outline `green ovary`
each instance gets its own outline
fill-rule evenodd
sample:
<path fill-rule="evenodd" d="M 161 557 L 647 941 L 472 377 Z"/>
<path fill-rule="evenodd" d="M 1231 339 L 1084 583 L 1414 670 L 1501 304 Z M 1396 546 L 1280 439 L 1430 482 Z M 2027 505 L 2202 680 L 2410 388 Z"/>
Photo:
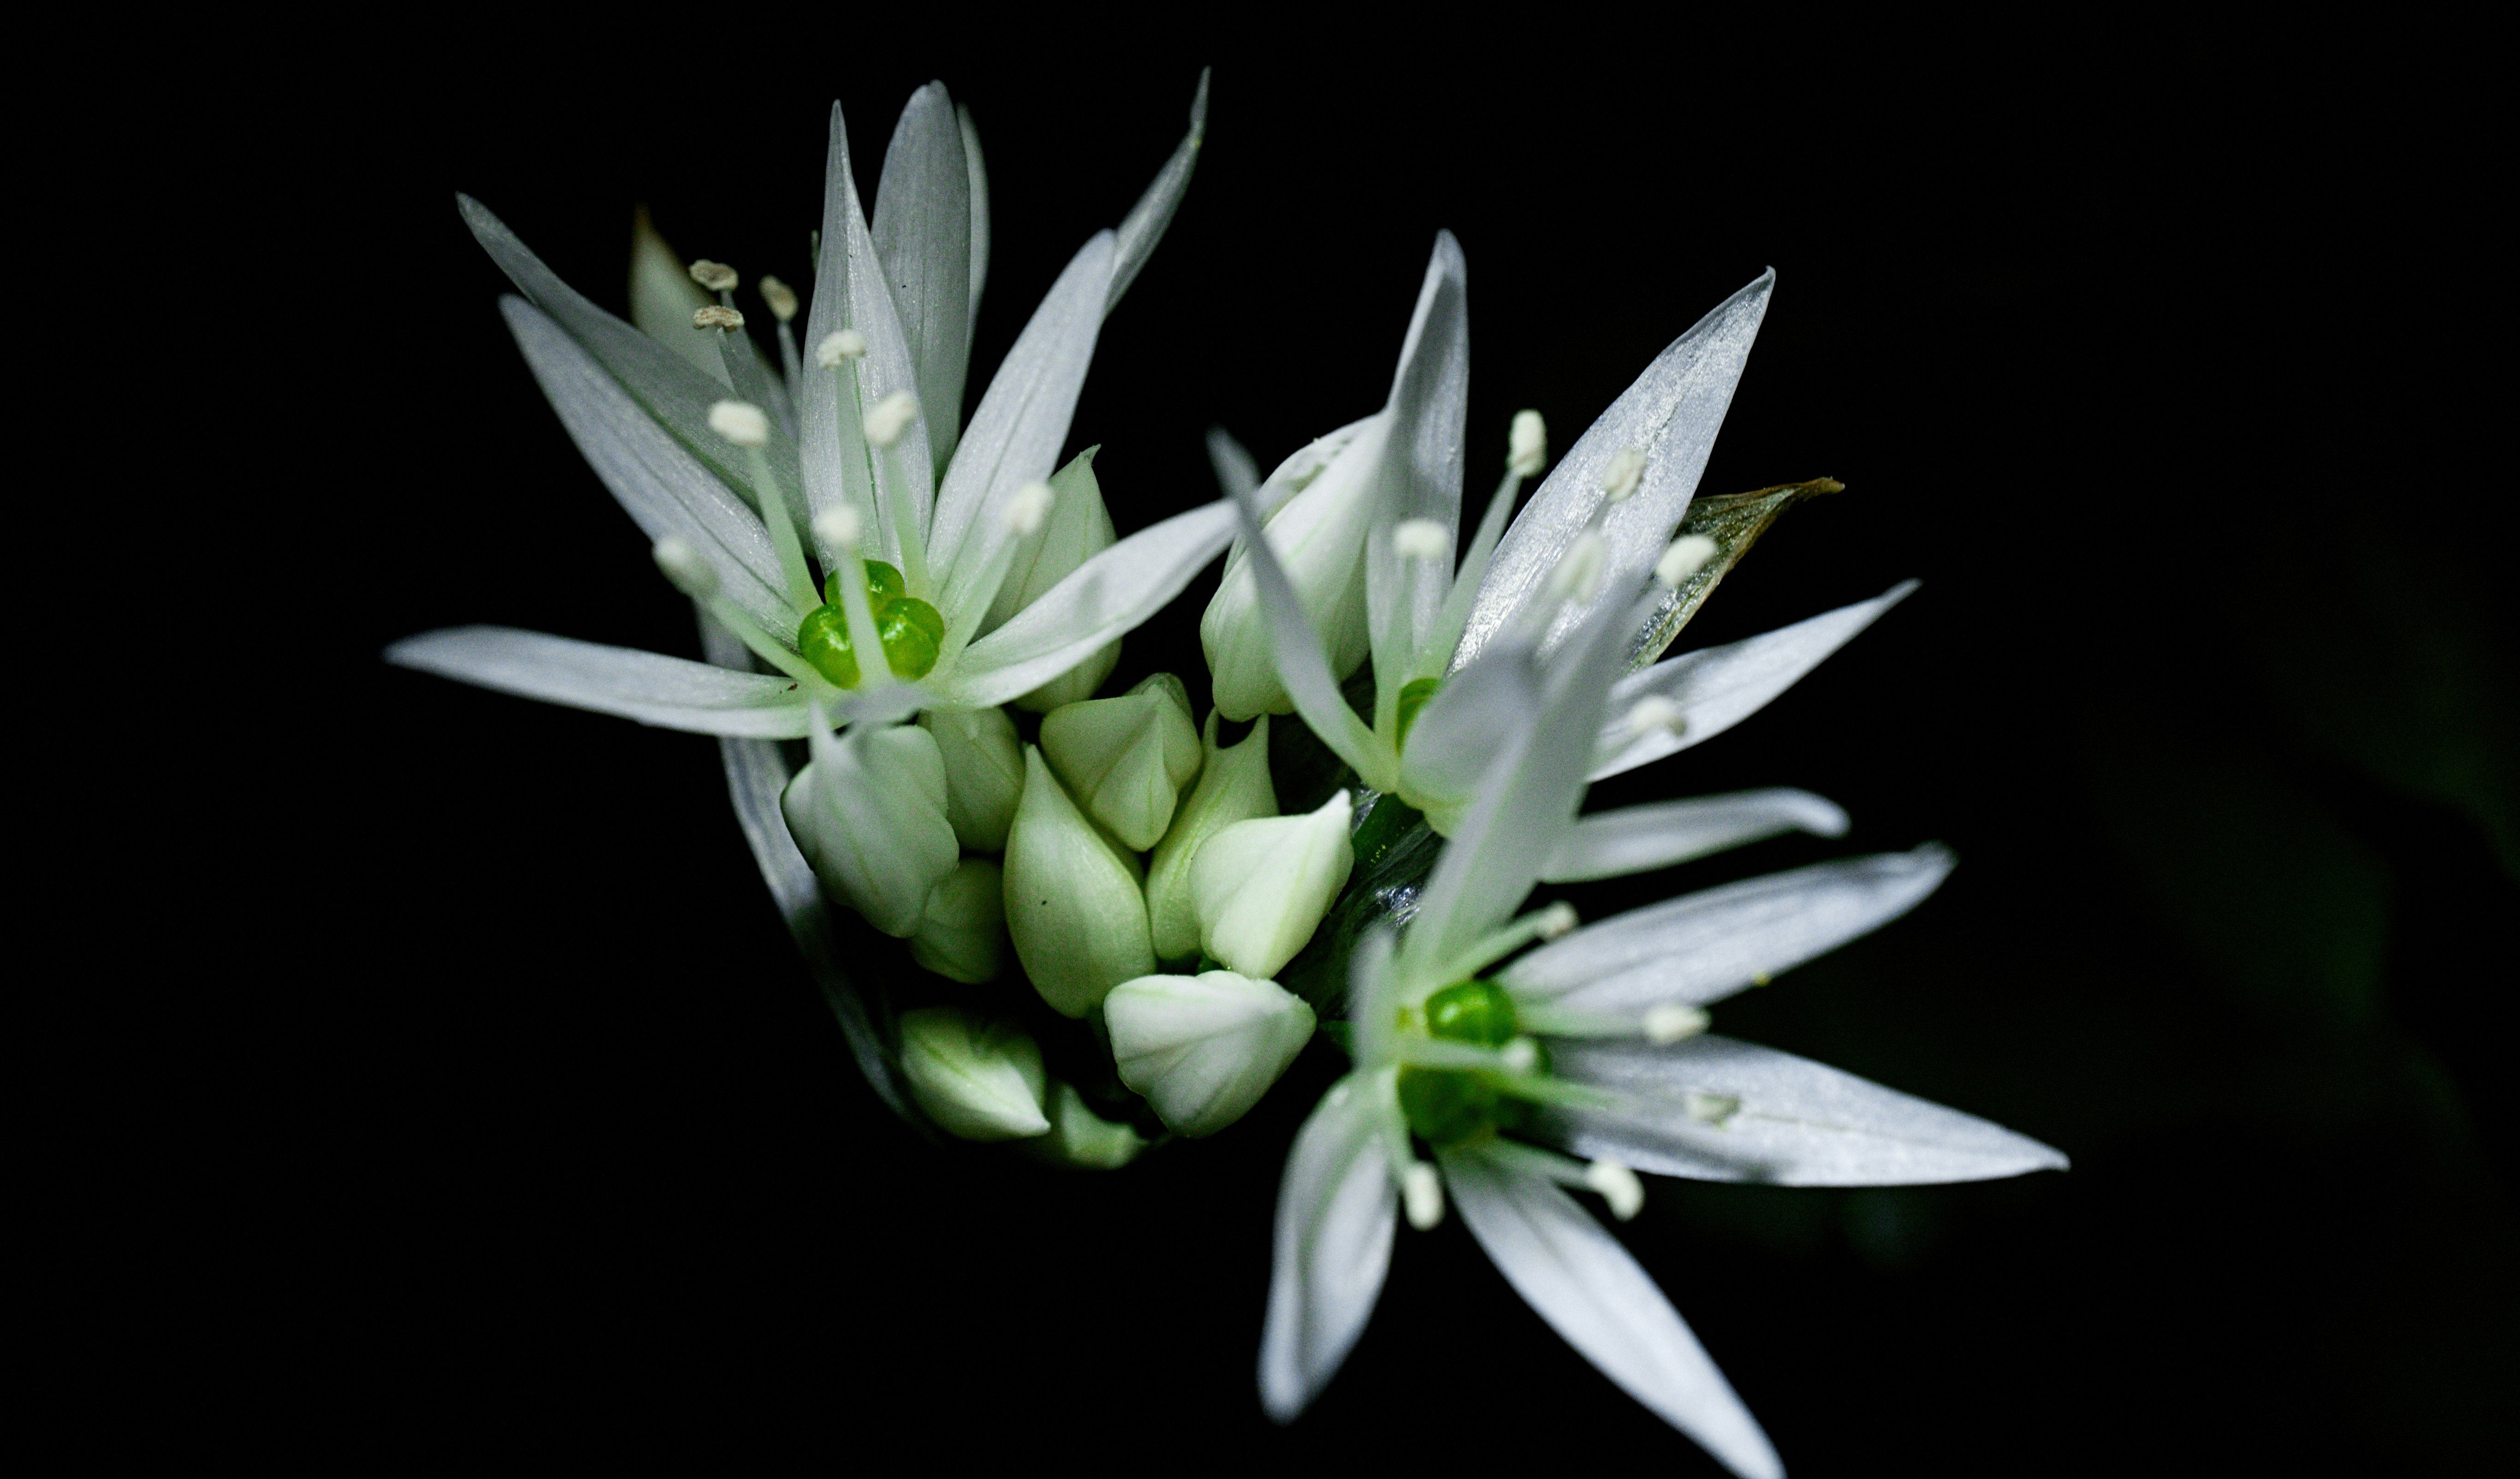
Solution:
<path fill-rule="evenodd" d="M 1528 1123 L 1533 1106 L 1500 1087 L 1497 1075 L 1474 1069 L 1446 1069 L 1405 1064 L 1398 1073 L 1398 1099 L 1412 1130 L 1435 1146 L 1446 1147 L 1477 1142 L 1503 1131 L 1519 1130 Z M 1425 1031 L 1436 1039 L 1501 1048 L 1517 1037 L 1518 1026 L 1510 1000 L 1502 988 L 1483 980 L 1469 980 L 1447 987 L 1428 998 L 1423 1009 Z M 1545 1050 L 1533 1071 L 1546 1074 L 1548 1066 Z"/>
<path fill-rule="evenodd" d="M 888 562 L 868 560 L 865 563 L 869 601 L 888 666 L 898 679 L 913 680 L 928 675 L 938 659 L 944 633 L 942 617 L 928 602 L 905 595 L 901 573 Z M 807 615 L 799 625 L 798 650 L 817 671 L 839 688 L 854 689 L 862 677 L 850 639 L 836 572 L 825 582 L 826 603 Z"/>

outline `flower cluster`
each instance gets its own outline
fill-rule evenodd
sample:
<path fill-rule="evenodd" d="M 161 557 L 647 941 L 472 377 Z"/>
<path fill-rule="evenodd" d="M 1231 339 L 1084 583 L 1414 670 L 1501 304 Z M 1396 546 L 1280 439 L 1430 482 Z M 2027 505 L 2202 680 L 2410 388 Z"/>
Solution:
<path fill-rule="evenodd" d="M 1710 739 L 1757 710 L 1906 596 L 1912 585 L 1745 642 L 1656 659 L 1781 509 L 1832 482 L 1699 500 L 1695 488 L 1775 285 L 1762 275 L 1674 341 L 1566 453 L 1517 515 L 1522 485 L 1549 466 L 1538 414 L 1513 419 L 1503 476 L 1463 543 L 1468 271 L 1459 244 L 1439 234 L 1381 410 L 1320 437 L 1267 475 L 1221 430 L 1209 446 L 1226 496 L 1117 540 L 1091 447 L 1059 461 L 1101 325 L 1151 253 L 1187 190 L 1205 125 L 1203 77 L 1186 137 L 1123 223 L 1087 241 L 1044 297 L 966 421 L 962 414 L 989 244 L 986 176 L 972 120 L 934 83 L 912 96 L 889 142 L 870 218 L 835 106 L 811 302 L 772 276 L 754 284 L 775 324 L 775 360 L 748 330 L 734 268 L 679 258 L 641 218 L 627 323 L 564 286 L 479 203 L 460 202 L 475 236 L 518 287 L 501 311 L 563 426 L 698 610 L 705 662 L 495 627 L 436 631 L 394 646 L 395 662 L 528 696 L 718 737 L 739 822 L 869 1081 L 903 1117 L 962 1141 L 1012 1142 L 1064 1164 L 1106 1168 L 1235 1125 L 1321 1035 L 1349 1064 L 1304 1125 L 1285 1168 L 1259 1382 L 1269 1412 L 1290 1420 L 1336 1369 L 1373 1306 L 1400 1216 L 1432 1229 L 1450 1205 L 1542 1317 L 1622 1387 L 1743 1475 L 1781 1472 L 1770 1445 L 1658 1289 L 1566 1190 L 1595 1192 L 1621 1221 L 1643 1204 L 1638 1174 L 1834 1186 L 1971 1180 L 2063 1164 L 2038 1143 L 1788 1054 L 1709 1034 L 1708 1007 L 1898 917 L 1934 890 L 1954 863 L 1936 844 L 1732 883 L 1582 927 L 1566 903 L 1524 912 L 1531 890 L 1657 869 L 1791 830 L 1838 836 L 1848 819 L 1822 797 L 1782 788 L 1584 814 L 1588 785 Z M 1222 553 L 1223 578 L 1199 624 L 1206 674 L 1154 673 L 1109 694 L 1122 641 Z M 897 982 L 841 966 L 850 916 L 915 962 Z M 1310 749 L 1337 778 L 1283 809 L 1272 750 Z"/>

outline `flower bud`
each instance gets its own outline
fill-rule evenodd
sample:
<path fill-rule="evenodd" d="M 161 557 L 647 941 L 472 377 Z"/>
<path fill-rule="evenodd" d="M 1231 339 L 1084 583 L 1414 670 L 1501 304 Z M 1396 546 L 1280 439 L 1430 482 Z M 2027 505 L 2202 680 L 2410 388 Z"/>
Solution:
<path fill-rule="evenodd" d="M 1203 761 L 1195 788 L 1175 814 L 1173 824 L 1153 852 L 1146 886 L 1152 948 L 1159 960 L 1183 960 L 1197 954 L 1201 937 L 1191 885 L 1191 866 L 1200 845 L 1214 833 L 1238 822 L 1277 816 L 1278 804 L 1268 764 L 1269 716 L 1262 715 L 1241 742 L 1229 748 L 1218 746 L 1219 715 L 1211 709 L 1202 738 Z"/>
<path fill-rule="evenodd" d="M 1019 1025 L 1008 1020 L 985 1022 L 957 1008 L 925 1008 L 901 1014 L 902 1068 L 919 1105 L 942 1128 L 958 1137 L 980 1141 L 999 1141 L 1044 1135 L 1052 1126 L 1042 1111 L 1046 1078 L 1039 1047 Z"/>
<path fill-rule="evenodd" d="M 1243 821 L 1222 829 L 1199 846 L 1191 866 L 1192 891 L 1203 947 L 1209 955 L 1236 971 L 1254 978 L 1271 978 L 1305 946 L 1348 876 L 1354 861 L 1350 838 L 1351 801 L 1343 789 L 1309 816 Z"/>
<path fill-rule="evenodd" d="M 921 966 L 965 984 L 980 984 L 996 979 L 1002 970 L 1005 935 L 1002 870 L 995 861 L 968 857 L 930 892 L 916 932 L 911 937 L 911 952 Z"/>
<path fill-rule="evenodd" d="M 1218 969 L 1194 976 L 1151 975 L 1125 982 L 1112 991 L 1103 1005 L 1113 1053 L 1122 1081 L 1148 1099 L 1168 1127 L 1189 1138 L 1204 1137 L 1225 1128 L 1247 1112 L 1285 1070 L 1315 1031 L 1316 1015 L 1310 1006 L 1275 983 Z"/>
<path fill-rule="evenodd" d="M 1134 1160 L 1148 1143 L 1126 1121 L 1107 1121 L 1097 1115 L 1072 1086 L 1060 1080 L 1051 1085 L 1048 1109 L 1051 1131 L 1025 1147 L 1042 1158 L 1060 1165 L 1089 1169 L 1116 1169 Z"/>
<path fill-rule="evenodd" d="M 1369 651 L 1364 557 L 1389 426 L 1386 417 L 1372 418 L 1265 525 L 1264 532 L 1289 579 L 1337 678 L 1344 679 L 1362 663 Z M 1278 678 L 1267 614 L 1261 605 L 1247 552 L 1238 542 L 1229 558 L 1221 586 L 1201 618 L 1200 639 L 1213 676 L 1216 705 L 1226 718 L 1239 722 L 1266 713 L 1291 713 L 1292 703 Z"/>
<path fill-rule="evenodd" d="M 905 726 L 875 730 L 855 729 L 837 740 L 817 728 L 809 737 L 812 759 L 782 793 L 782 809 L 796 844 L 827 889 L 863 915 L 877 929 L 899 938 L 919 930 L 930 892 L 955 869 L 960 855 L 946 810 L 945 766 L 936 740 L 926 730 Z"/>
<path fill-rule="evenodd" d="M 941 754 L 947 779 L 947 816 L 964 849 L 979 852 L 1002 852 L 1023 784 L 1024 761 L 1013 722 L 1002 709 L 930 708 L 921 713 L 918 723 L 934 737 Z"/>
<path fill-rule="evenodd" d="M 1156 673 L 1120 697 L 1070 703 L 1044 717 L 1039 742 L 1049 764 L 1086 811 L 1130 848 L 1141 852 L 1156 844 L 1172 822 L 1180 788 L 1196 775 L 1201 757 L 1200 741 L 1190 717 L 1186 693 L 1178 677 Z"/>
<path fill-rule="evenodd" d="M 1092 466 L 1100 446 L 1087 448 L 1048 480 L 1054 497 L 1041 527 L 1017 540 L 1009 572 L 979 629 L 983 635 L 1006 622 L 1115 541 L 1115 531 Z M 1063 704 L 1089 699 L 1117 663 L 1120 644 L 1116 639 L 1065 673 L 1013 701 L 1016 706 L 1044 714 Z"/>
<path fill-rule="evenodd" d="M 1035 747 L 1025 747 L 1025 784 L 1007 840 L 1004 879 L 1006 918 L 1018 959 L 1045 1001 L 1065 1016 L 1081 1017 L 1098 1007 L 1115 984 L 1152 971 L 1153 963 L 1136 860 L 1121 851 L 1079 812 Z"/>

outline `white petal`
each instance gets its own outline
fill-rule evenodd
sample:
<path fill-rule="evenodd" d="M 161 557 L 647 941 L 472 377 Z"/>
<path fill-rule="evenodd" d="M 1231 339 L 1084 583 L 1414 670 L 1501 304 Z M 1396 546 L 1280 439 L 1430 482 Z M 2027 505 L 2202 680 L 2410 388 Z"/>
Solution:
<path fill-rule="evenodd" d="M 652 541 L 672 534 L 699 549 L 718 574 L 723 594 L 769 631 L 792 644 L 798 616 L 784 595 L 778 558 L 761 521 L 694 456 L 656 425 L 604 369 L 556 323 L 520 298 L 504 297 L 501 309 L 534 376 L 577 447 L 603 482 Z"/>
<path fill-rule="evenodd" d="M 1610 877 L 1667 867 L 1796 829 L 1823 836 L 1841 836 L 1849 826 L 1845 812 L 1823 798 L 1799 789 L 1776 788 L 1626 808 L 1583 817 L 1559 845 L 1543 875 L 1544 882 L 1574 882 Z"/>
<path fill-rule="evenodd" d="M 954 702 L 973 706 L 1004 703 L 1064 672 L 1157 612 L 1229 542 L 1236 517 L 1231 506 L 1221 502 L 1189 511 L 1137 533 L 1092 558 L 1004 625 L 965 650 L 945 687 Z"/>
<path fill-rule="evenodd" d="M 1383 1283 L 1394 1233 L 1397 1202 L 1382 1117 L 1389 1108 L 1367 1076 L 1353 1074 L 1334 1086 L 1303 1126 L 1290 1152 L 1277 1206 L 1272 1277 L 1259 1367 L 1260 1394 L 1266 1411 L 1279 1422 L 1292 1421 L 1329 1379 L 1361 1334 Z"/>
<path fill-rule="evenodd" d="M 1451 232 L 1439 232 L 1402 349 L 1387 407 L 1392 419 L 1382 460 L 1381 485 L 1365 549 L 1367 606 L 1378 693 L 1377 710 L 1412 679 L 1419 643 L 1431 628 L 1451 582 L 1461 507 L 1468 369 L 1465 260 Z M 1441 559 L 1403 558 L 1394 547 L 1393 530 L 1410 519 L 1429 520 L 1447 533 Z"/>
<path fill-rule="evenodd" d="M 1548 999 L 1570 1010 L 1639 1016 L 1655 1006 L 1710 1004 L 1804 963 L 1899 918 L 1932 892 L 1956 864 L 1950 850 L 1931 842 L 1909 853 L 1875 855 L 1763 876 L 1677 898 L 1584 927 L 1514 962 L 1497 979 L 1516 993 Z"/>
<path fill-rule="evenodd" d="M 1148 1098 L 1167 1126 L 1189 1138 L 1201 1138 L 1228 1127 L 1255 1105 L 1310 1040 L 1317 1022 L 1312 1008 L 1275 983 L 1217 969 L 1193 976 L 1156 975 L 1122 983 L 1102 1003 L 1117 1071 L 1130 1088 Z"/>
<path fill-rule="evenodd" d="M 970 283 L 967 310 L 968 323 L 974 328 L 985 283 L 990 252 L 990 226 L 989 194 L 985 165 L 972 116 L 966 106 L 956 109 L 968 169 L 970 210 L 969 241 Z"/>
<path fill-rule="evenodd" d="M 1613 693 L 1607 721 L 1600 734 L 1592 780 L 1600 780 L 1691 746 L 1727 730 L 1765 705 L 1918 587 L 1912 579 L 1872 600 L 1854 604 L 1789 626 L 1724 647 L 1695 650 L 1655 664 L 1623 679 Z M 1658 727 L 1639 736 L 1625 722 L 1636 703 L 1650 695 L 1678 703 L 1685 723 L 1678 734 Z"/>
<path fill-rule="evenodd" d="M 962 128 L 943 83 L 933 80 L 914 93 L 900 115 L 885 154 L 870 233 L 901 321 L 914 369 L 934 466 L 944 466 L 959 432 L 970 339 L 969 313 L 974 274 L 971 258 L 972 174 L 964 154 Z"/>
<path fill-rule="evenodd" d="M 1449 678 L 1420 711 L 1409 733 L 1401 757 L 1401 787 L 1404 798 L 1427 816 L 1438 830 L 1450 836 L 1475 793 L 1480 779 L 1539 708 L 1539 685 L 1527 651 L 1497 649 L 1486 659 Z"/>
<path fill-rule="evenodd" d="M 717 300 L 690 277 L 685 263 L 655 230 L 643 206 L 634 219 L 630 291 L 631 323 L 712 380 L 724 381 L 726 374 L 721 357 L 708 336 L 693 331 L 692 314 Z"/>
<path fill-rule="evenodd" d="M 1692 1439 L 1744 1479 L 1781 1479 L 1783 1468 L 1769 1440 L 1667 1299 L 1632 1256 L 1566 1193 L 1547 1180 L 1474 1153 L 1442 1152 L 1445 1180 L 1463 1222 L 1514 1288 L 1568 1343 L 1637 1401 Z"/>
<path fill-rule="evenodd" d="M 2068 1165 L 2055 1149 L 1987 1121 L 1905 1095 L 1818 1062 L 1748 1043 L 1707 1034 L 1668 1047 L 1598 1041 L 1552 1043 L 1554 1072 L 1570 1080 L 1611 1089 L 1634 1100 L 1620 1111 L 1552 1110 L 1551 1134 L 1576 1155 L 1614 1158 L 1642 1171 L 1695 1179 L 1795 1186 L 1922 1185 L 2002 1178 Z"/>
<path fill-rule="evenodd" d="M 799 393 L 804 486 L 812 514 L 845 505 L 875 519 L 877 548 L 888 560 L 901 564 L 900 523 L 922 536 L 929 525 L 933 477 L 926 438 L 904 436 L 889 455 L 900 466 L 898 479 L 866 442 L 862 420 L 885 395 L 921 392 L 911 348 L 856 191 L 849 146 L 839 105 L 834 103 L 831 113 L 819 264 L 803 343 L 807 351 Z M 866 339 L 866 353 L 829 370 L 814 362 L 814 351 L 832 333 L 852 328 Z M 827 566 L 838 553 L 817 537 L 817 550 Z"/>
<path fill-rule="evenodd" d="M 1055 470 L 1095 347 L 1114 250 L 1110 232 L 1099 233 L 1070 260 L 1010 350 L 976 409 L 938 493 L 929 555 L 941 576 L 948 626 L 967 602 L 986 603 L 995 593 L 976 589 L 997 546 L 1015 537 L 997 515 L 1007 500 L 1026 484 L 1047 479 Z"/>
<path fill-rule="evenodd" d="M 553 319 L 609 373 L 640 406 L 725 483 L 743 492 L 758 507 L 760 496 L 747 459 L 708 427 L 708 407 L 726 397 L 727 387 L 628 324 L 602 309 L 563 283 L 494 215 L 477 202 L 459 194 L 459 206 L 472 235 L 526 298 Z M 764 453 L 776 474 L 794 482 L 797 445 L 775 424 Z"/>
<path fill-rule="evenodd" d="M 495 626 L 469 626 L 439 630 L 403 640 L 386 649 L 387 661 L 522 696 L 630 718 L 649 725 L 704 734 L 762 739 L 795 739 L 807 733 L 805 702 L 791 679 L 742 672 L 660 654 Z"/>
<path fill-rule="evenodd" d="M 1209 69 L 1203 68 L 1190 112 L 1189 127 L 1184 138 L 1117 230 L 1117 250 L 1102 310 L 1108 314 L 1148 259 L 1184 199 L 1202 143 L 1209 89 Z"/>
<path fill-rule="evenodd" d="M 1599 504 L 1602 480 L 1612 459 L 1631 446 L 1647 453 L 1642 481 L 1633 496 L 1610 510 L 1602 527 L 1609 551 L 1604 590 L 1621 603 L 1662 553 L 1694 491 L 1768 303 L 1775 278 L 1772 270 L 1742 289 L 1671 344 L 1567 452 L 1509 528 L 1487 572 L 1454 661 L 1456 669 L 1469 660 L 1546 588 L 1548 577 Z M 1578 613 L 1558 615 L 1547 639 L 1548 647 L 1563 641 Z"/>

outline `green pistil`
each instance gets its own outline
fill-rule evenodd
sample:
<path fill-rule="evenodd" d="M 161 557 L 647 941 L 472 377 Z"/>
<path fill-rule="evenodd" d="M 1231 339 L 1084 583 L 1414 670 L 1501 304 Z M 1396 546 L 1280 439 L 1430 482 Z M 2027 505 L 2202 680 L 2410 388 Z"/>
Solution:
<path fill-rule="evenodd" d="M 1412 1130 L 1436 1147 L 1448 1147 L 1476 1142 L 1527 1125 L 1533 1106 L 1501 1088 L 1495 1076 L 1482 1070 L 1431 1068 L 1413 1064 L 1400 1068 L 1397 1085 L 1399 1101 Z M 1520 1031 L 1511 1001 L 1503 989 L 1485 980 L 1465 980 L 1432 994 L 1422 1008 L 1423 1030 L 1436 1039 L 1500 1049 L 1515 1039 Z M 1546 1074 L 1548 1063 L 1545 1048 L 1533 1071 Z"/>
<path fill-rule="evenodd" d="M 927 675 L 937 663 L 944 633 L 942 617 L 928 602 L 906 595 L 902 575 L 892 564 L 879 560 L 866 560 L 869 602 L 888 665 L 896 677 L 911 681 Z M 855 689 L 862 675 L 851 644 L 836 573 L 825 582 L 826 603 L 807 615 L 799 625 L 798 644 L 803 656 L 827 679 L 842 689 Z"/>

